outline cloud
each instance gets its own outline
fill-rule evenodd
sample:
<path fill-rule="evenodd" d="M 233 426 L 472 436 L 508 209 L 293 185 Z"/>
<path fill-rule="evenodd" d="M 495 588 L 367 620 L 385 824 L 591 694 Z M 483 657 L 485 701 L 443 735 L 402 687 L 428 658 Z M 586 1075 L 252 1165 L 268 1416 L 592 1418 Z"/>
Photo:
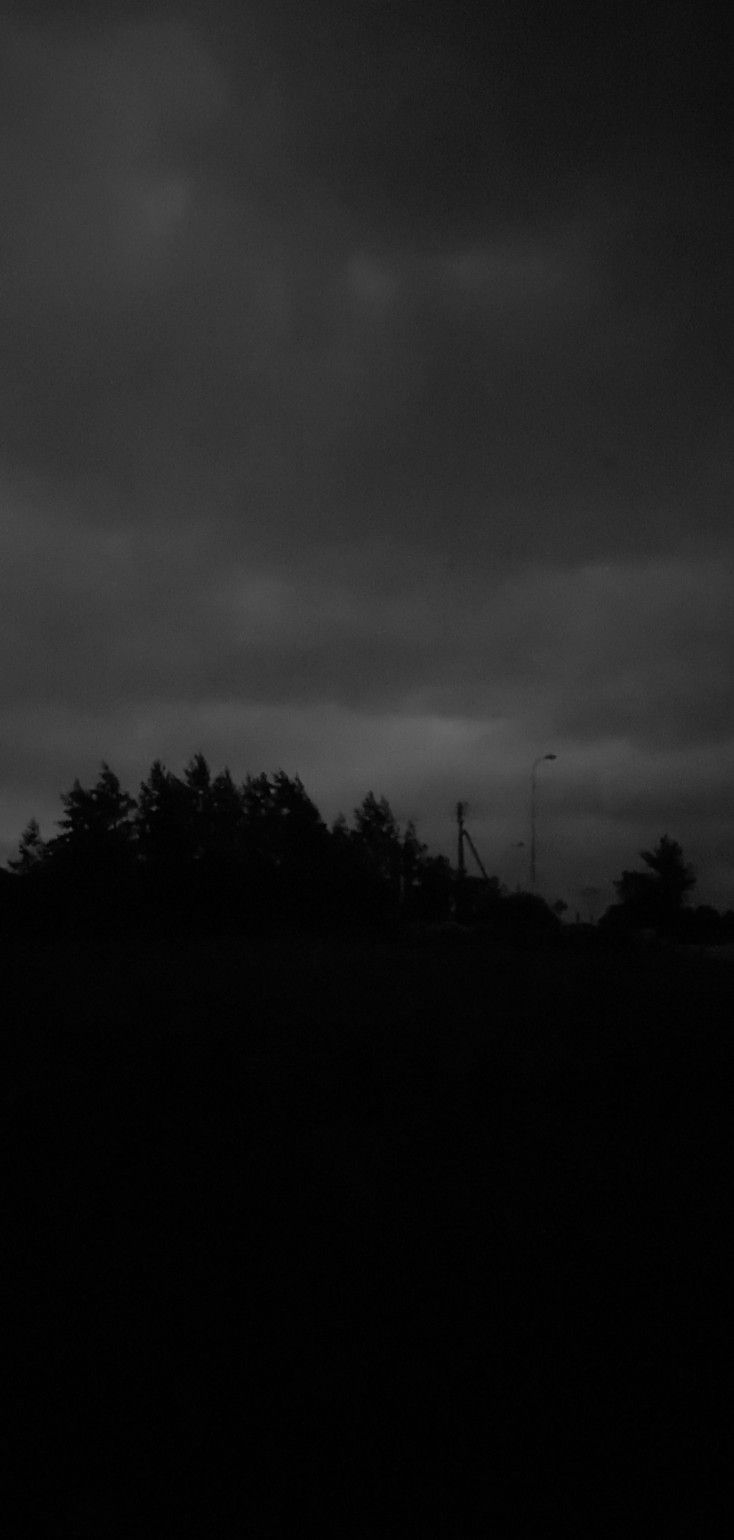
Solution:
<path fill-rule="evenodd" d="M 503 631 L 511 634 L 520 614 L 535 616 L 529 627 L 530 648 L 525 658 L 552 701 L 553 728 L 586 740 L 620 731 L 639 744 L 661 749 L 677 743 L 708 741 L 727 734 L 731 720 L 733 636 L 729 620 L 734 589 L 734 569 L 724 554 L 718 559 L 605 562 L 570 571 L 542 572 L 523 577 L 505 589 Z"/>
<path fill-rule="evenodd" d="M 218 695 L 290 705 L 331 702 L 356 710 L 413 711 L 532 722 L 540 733 L 564 734 L 582 743 L 617 734 L 642 747 L 662 750 L 689 742 L 711 745 L 729 732 L 732 700 L 732 563 L 726 556 L 608 562 L 487 572 L 459 552 L 454 563 L 438 560 L 430 548 L 366 536 L 291 554 L 290 565 L 250 554 L 247 528 L 236 545 L 229 525 L 192 512 L 149 524 L 120 502 L 103 524 L 75 506 L 49 505 L 48 493 L 5 481 L 6 518 L 0 531 L 2 626 L 13 668 L 5 672 L 4 699 L 40 702 L 57 696 L 102 710 L 109 699 L 136 702 L 165 690 L 197 700 Z"/>
<path fill-rule="evenodd" d="M 98 757 L 187 756 L 201 741 L 245 766 L 295 756 L 319 796 L 383 785 L 437 838 L 462 787 L 492 851 L 521 837 L 527 765 L 546 744 L 559 750 L 558 774 L 547 783 L 568 865 L 580 864 L 597 819 L 595 870 L 670 811 L 701 834 L 730 818 L 725 780 L 732 705 L 732 394 L 727 343 L 732 315 L 730 204 L 726 158 L 706 147 L 715 116 L 699 95 L 678 91 L 676 123 L 661 134 L 671 82 L 646 77 L 631 138 L 621 135 L 611 86 L 656 58 L 642 18 L 624 37 L 608 24 L 578 36 L 493 18 L 493 54 L 480 47 L 480 12 L 464 15 L 459 33 L 430 7 L 272 7 L 265 4 L 149 17 L 142 6 L 111 22 L 102 7 L 93 22 L 8 23 L 0 180 L 6 216 L 1 266 L 3 456 L 0 465 L 0 637 L 5 661 L 0 720 L 13 819 L 28 788 L 45 800 Z"/>
<path fill-rule="evenodd" d="M 454 535 L 472 541 L 484 563 L 564 556 L 584 559 L 620 549 L 656 551 L 694 517 L 716 539 L 727 525 L 731 488 L 731 398 L 720 342 L 731 303 L 722 260 L 726 202 L 716 177 L 651 186 L 648 178 L 581 183 L 574 209 L 485 211 L 467 230 L 459 219 L 428 236 L 423 222 L 382 229 L 368 199 L 346 208 L 336 185 L 302 154 L 299 85 L 288 95 L 235 28 L 232 60 L 219 48 L 215 32 L 169 21 L 100 29 L 92 41 L 25 30 L 11 42 L 17 92 L 6 110 L 14 146 L 2 169 L 9 233 L 4 260 L 6 457 L 13 466 L 70 480 L 91 474 L 131 488 L 148 517 L 194 488 L 203 506 L 258 524 L 257 541 L 291 549 L 361 522 L 407 536 L 419 523 L 422 541 L 439 550 Z M 428 91 L 442 63 L 438 54 L 409 70 Z M 395 40 L 395 61 L 405 63 L 405 41 Z M 355 164 L 354 199 L 365 183 Z"/>

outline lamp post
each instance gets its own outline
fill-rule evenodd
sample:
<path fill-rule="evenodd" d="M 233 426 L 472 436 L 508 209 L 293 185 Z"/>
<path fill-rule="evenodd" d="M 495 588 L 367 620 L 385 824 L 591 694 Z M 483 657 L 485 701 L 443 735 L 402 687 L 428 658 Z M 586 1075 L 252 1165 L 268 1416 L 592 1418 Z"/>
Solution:
<path fill-rule="evenodd" d="M 530 883 L 531 891 L 535 891 L 536 883 L 536 784 L 538 767 L 545 761 L 553 761 L 558 757 L 553 753 L 547 753 L 539 756 L 533 763 L 531 777 L 531 834 L 530 857 Z"/>

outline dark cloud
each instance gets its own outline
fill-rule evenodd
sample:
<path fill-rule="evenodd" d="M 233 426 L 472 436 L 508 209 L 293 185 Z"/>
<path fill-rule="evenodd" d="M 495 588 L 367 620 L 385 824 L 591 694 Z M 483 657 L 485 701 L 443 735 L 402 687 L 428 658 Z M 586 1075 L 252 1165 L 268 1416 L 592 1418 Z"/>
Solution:
<path fill-rule="evenodd" d="M 375 3 L 263 4 L 137 6 L 22 6 L 6 20 L 0 116 L 0 179 L 6 216 L 0 253 L 2 565 L 3 716 L 9 828 L 28 788 L 44 797 L 75 761 L 121 753 L 137 774 L 147 751 L 186 755 L 200 740 L 244 766 L 292 751 L 327 797 L 379 778 L 436 837 L 459 786 L 491 785 L 497 818 L 517 827 L 517 787 L 540 742 L 563 745 L 567 868 L 579 863 L 595 818 L 600 863 L 604 834 L 671 809 L 708 839 L 718 806 L 723 832 L 731 813 L 716 766 L 728 750 L 732 701 L 732 304 L 731 149 L 721 52 L 713 28 L 655 6 L 593 18 L 577 7 L 539 8 L 535 22 L 516 9 Z M 623 783 L 603 793 L 589 768 L 607 744 L 622 745 Z M 485 811 L 485 834 L 494 850 L 510 842 Z M 682 753 L 689 792 L 674 791 Z"/>

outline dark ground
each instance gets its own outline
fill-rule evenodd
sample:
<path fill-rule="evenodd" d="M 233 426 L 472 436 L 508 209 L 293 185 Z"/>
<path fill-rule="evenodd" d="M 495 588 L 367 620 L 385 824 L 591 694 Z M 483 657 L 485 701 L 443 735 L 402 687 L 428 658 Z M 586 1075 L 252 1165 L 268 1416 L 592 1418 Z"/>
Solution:
<path fill-rule="evenodd" d="M 1 944 L 10 1334 L 11 1490 L 3 1504 L 12 1534 L 102 1540 L 144 1536 L 287 1537 L 309 1527 L 323 1537 L 448 1536 L 724 1534 L 714 1514 L 731 1476 L 732 1436 L 730 1272 L 733 967 L 696 960 L 605 953 L 488 953 L 479 946 L 226 942 L 205 944 Z"/>

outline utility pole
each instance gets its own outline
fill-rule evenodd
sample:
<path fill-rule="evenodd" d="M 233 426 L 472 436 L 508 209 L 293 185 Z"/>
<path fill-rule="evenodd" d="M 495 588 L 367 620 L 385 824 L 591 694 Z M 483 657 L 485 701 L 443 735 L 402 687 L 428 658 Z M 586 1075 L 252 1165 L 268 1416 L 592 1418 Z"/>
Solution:
<path fill-rule="evenodd" d="M 470 849 L 485 882 L 489 882 L 489 878 L 485 868 L 472 839 L 467 830 L 464 828 L 464 838 Z"/>
<path fill-rule="evenodd" d="M 466 876 L 465 845 L 468 846 L 483 877 L 486 882 L 490 880 L 474 843 L 465 826 L 465 816 L 467 809 L 467 804 L 459 801 L 456 806 L 456 812 L 458 828 L 458 873 L 460 880 Z"/>

